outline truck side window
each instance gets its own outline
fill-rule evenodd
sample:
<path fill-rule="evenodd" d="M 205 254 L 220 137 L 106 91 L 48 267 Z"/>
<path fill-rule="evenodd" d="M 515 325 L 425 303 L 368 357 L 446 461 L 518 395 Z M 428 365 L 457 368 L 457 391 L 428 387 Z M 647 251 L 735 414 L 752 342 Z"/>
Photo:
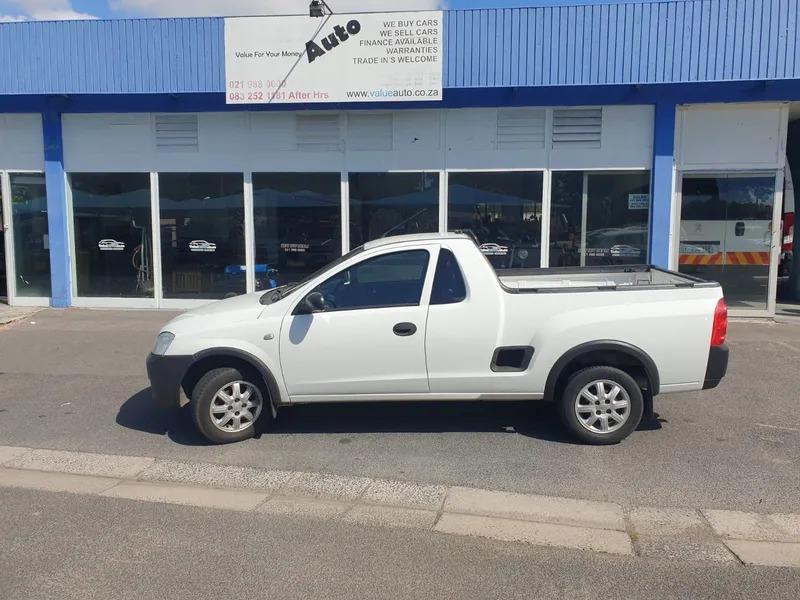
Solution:
<path fill-rule="evenodd" d="M 363 261 L 335 275 L 319 286 L 315 291 L 320 292 L 330 310 L 351 310 L 369 308 L 399 306 L 414 306 L 420 304 L 430 254 L 424 250 L 412 250 L 383 255 Z"/>
<path fill-rule="evenodd" d="M 466 297 L 466 288 L 464 279 L 457 262 L 456 258 L 450 250 L 442 248 L 440 251 L 435 276 L 431 299 L 431 305 L 435 305 L 452 304 L 462 302 Z"/>

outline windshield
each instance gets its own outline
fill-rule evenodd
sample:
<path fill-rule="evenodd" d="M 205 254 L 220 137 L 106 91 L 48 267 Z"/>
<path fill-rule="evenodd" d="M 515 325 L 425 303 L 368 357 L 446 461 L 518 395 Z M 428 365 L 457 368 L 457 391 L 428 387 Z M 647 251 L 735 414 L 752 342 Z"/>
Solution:
<path fill-rule="evenodd" d="M 327 271 L 333 269 L 345 261 L 363 252 L 364 246 L 360 246 L 321 268 L 305 278 L 297 282 L 292 282 L 274 289 L 268 291 L 260 297 L 260 303 L 263 305 L 268 305 L 279 301 L 291 295 L 294 290 L 298 289 Z"/>

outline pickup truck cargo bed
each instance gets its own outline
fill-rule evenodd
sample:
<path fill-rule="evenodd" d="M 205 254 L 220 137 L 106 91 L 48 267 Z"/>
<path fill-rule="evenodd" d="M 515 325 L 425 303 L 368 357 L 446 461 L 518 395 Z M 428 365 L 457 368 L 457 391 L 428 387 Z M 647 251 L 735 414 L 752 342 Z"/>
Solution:
<path fill-rule="evenodd" d="M 703 287 L 714 287 L 718 284 L 675 272 L 665 270 L 652 266 L 642 266 L 565 268 L 544 270 L 536 269 L 520 269 L 503 271 L 499 278 L 502 285 L 508 292 L 532 292 L 589 291 L 605 290 L 686 288 Z"/>

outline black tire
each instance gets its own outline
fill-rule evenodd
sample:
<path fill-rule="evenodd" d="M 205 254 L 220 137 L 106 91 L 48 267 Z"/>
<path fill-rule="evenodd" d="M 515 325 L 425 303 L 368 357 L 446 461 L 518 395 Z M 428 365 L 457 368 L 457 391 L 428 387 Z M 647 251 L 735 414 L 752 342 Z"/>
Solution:
<path fill-rule="evenodd" d="M 569 380 L 558 402 L 562 421 L 572 435 L 582 442 L 593 445 L 608 445 L 618 443 L 630 435 L 638 426 L 642 418 L 644 407 L 642 391 L 634 379 L 627 373 L 617 368 L 606 366 L 594 366 L 576 372 Z M 608 381 L 619 385 L 627 394 L 630 400 L 627 419 L 619 429 L 605 433 L 591 431 L 583 425 L 576 412 L 575 404 L 584 387 L 596 381 Z"/>
<path fill-rule="evenodd" d="M 208 440 L 217 444 L 225 444 L 239 442 L 253 437 L 258 430 L 263 430 L 272 420 L 273 416 L 268 393 L 260 378 L 256 373 L 242 372 L 238 369 L 225 367 L 214 369 L 206 373 L 197 383 L 192 392 L 191 403 L 191 411 L 193 420 L 199 432 Z M 227 385 L 239 381 L 248 383 L 255 387 L 261 394 L 262 407 L 259 415 L 247 428 L 240 431 L 224 431 L 215 425 L 210 414 L 211 405 L 217 393 Z"/>

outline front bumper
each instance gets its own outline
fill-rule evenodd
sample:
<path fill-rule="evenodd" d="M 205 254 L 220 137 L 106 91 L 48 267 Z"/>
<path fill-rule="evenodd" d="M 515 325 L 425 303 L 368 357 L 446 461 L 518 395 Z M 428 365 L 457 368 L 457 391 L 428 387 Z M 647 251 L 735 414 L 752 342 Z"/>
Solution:
<path fill-rule="evenodd" d="M 152 394 L 158 403 L 167 406 L 176 406 L 181 404 L 181 384 L 186 373 L 194 360 L 193 356 L 168 356 L 155 355 L 151 353 L 146 360 L 147 373 L 150 381 Z"/>
<path fill-rule="evenodd" d="M 712 389 L 717 387 L 726 374 L 729 360 L 729 349 L 726 343 L 717 347 L 712 347 L 710 351 L 705 379 L 703 389 Z"/>

